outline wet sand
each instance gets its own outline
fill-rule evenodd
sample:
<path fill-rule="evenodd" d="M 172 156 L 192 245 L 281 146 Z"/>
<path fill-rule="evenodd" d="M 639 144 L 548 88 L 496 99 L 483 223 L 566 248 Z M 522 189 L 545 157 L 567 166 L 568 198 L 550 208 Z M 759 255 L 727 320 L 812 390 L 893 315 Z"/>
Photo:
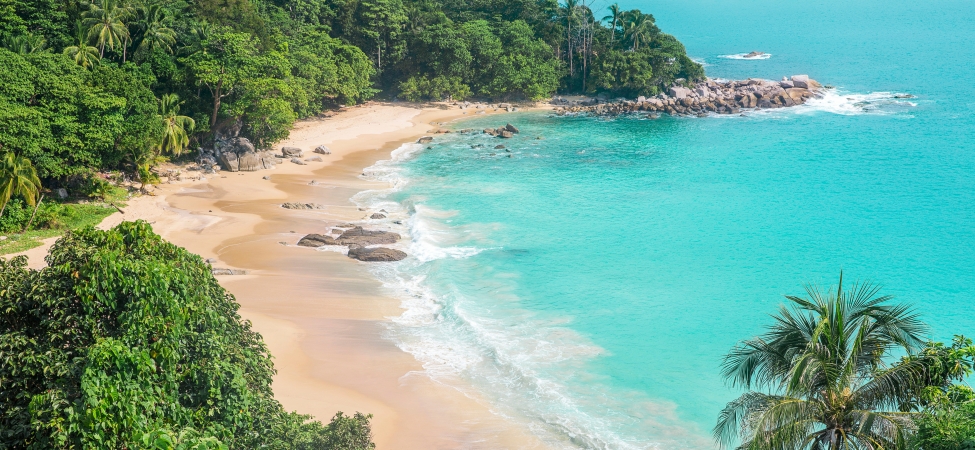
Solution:
<path fill-rule="evenodd" d="M 308 233 L 324 233 L 331 225 L 365 219 L 366 212 L 358 210 L 349 198 L 362 190 L 389 187 L 357 178 L 364 168 L 388 156 L 401 143 L 414 141 L 441 123 L 464 117 L 461 110 L 411 107 L 388 104 L 370 104 L 345 110 L 331 118 L 298 123 L 288 139 L 275 147 L 296 146 L 306 150 L 306 158 L 317 145 L 328 145 L 333 153 L 303 167 L 286 161 L 274 170 L 242 173 L 221 172 L 203 181 L 184 181 L 158 186 L 151 195 L 133 199 L 122 214 L 111 215 L 100 226 L 105 229 L 125 220 L 147 219 L 161 236 L 205 258 L 215 258 L 214 266 L 248 270 L 248 275 L 218 276 L 222 285 L 237 297 L 243 315 L 266 340 L 278 372 L 272 389 L 285 407 L 327 421 L 336 411 L 372 413 L 374 437 L 378 449 L 413 449 L 546 448 L 522 426 L 490 413 L 489 406 L 474 393 L 436 383 L 424 375 L 418 361 L 382 337 L 385 321 L 400 314 L 399 301 L 382 295 L 379 283 L 369 275 L 364 264 L 337 253 L 294 246 L 298 239 Z M 280 208 L 283 201 L 312 202 L 326 205 L 326 209 L 297 211 Z M 31 250 L 31 266 L 38 267 L 46 248 Z M 199 177 L 199 172 L 184 172 L 184 177 Z"/>

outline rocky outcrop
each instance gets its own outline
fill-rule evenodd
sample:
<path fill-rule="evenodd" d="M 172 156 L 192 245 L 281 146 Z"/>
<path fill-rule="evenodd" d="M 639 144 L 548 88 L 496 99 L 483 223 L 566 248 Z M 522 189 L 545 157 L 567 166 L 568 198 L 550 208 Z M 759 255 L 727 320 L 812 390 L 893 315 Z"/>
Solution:
<path fill-rule="evenodd" d="M 314 153 L 327 155 L 331 154 L 331 153 L 330 149 L 326 146 L 322 145 L 318 145 L 314 150 Z"/>
<path fill-rule="evenodd" d="M 424 144 L 429 143 L 433 141 L 433 137 L 427 136 L 426 136 L 419 138 L 417 141 L 418 144 Z"/>
<path fill-rule="evenodd" d="M 738 114 L 743 109 L 764 109 L 790 107 L 802 104 L 819 94 L 821 85 L 806 75 L 796 75 L 790 78 L 779 81 L 757 79 L 722 81 L 709 79 L 694 85 L 690 88 L 680 85 L 669 88 L 667 93 L 652 97 L 640 97 L 635 100 L 621 100 L 611 103 L 603 103 L 593 100 L 582 102 L 568 103 L 563 99 L 552 103 L 560 105 L 554 111 L 560 115 L 577 113 L 604 116 L 639 113 L 648 113 L 648 118 L 662 112 L 675 116 L 703 116 L 710 113 L 725 114 Z"/>
<path fill-rule="evenodd" d="M 509 123 L 504 126 L 493 129 L 489 128 L 483 130 L 483 133 L 493 136 L 504 138 L 512 138 L 514 134 L 520 133 L 520 131 L 512 124 Z"/>
<path fill-rule="evenodd" d="M 335 239 L 336 245 L 356 245 L 365 246 L 372 245 L 391 244 L 396 242 L 402 237 L 397 233 L 383 231 L 371 230 L 367 230 L 357 226 L 342 233 L 339 237 Z"/>
<path fill-rule="evenodd" d="M 314 210 L 327 209 L 324 205 L 313 203 L 288 202 L 281 204 L 282 208 L 296 210 Z"/>
<path fill-rule="evenodd" d="M 349 257 L 360 261 L 373 262 L 390 262 L 403 260 L 407 257 L 407 253 L 395 249 L 379 247 L 380 248 L 350 247 L 348 254 Z"/>
<path fill-rule="evenodd" d="M 383 214 L 379 213 L 372 213 L 374 214 L 370 215 L 370 219 L 384 219 L 387 217 Z"/>
<path fill-rule="evenodd" d="M 197 161 L 204 172 L 209 173 L 221 169 L 232 172 L 243 171 L 254 171 L 274 168 L 277 162 L 273 155 L 265 151 L 258 151 L 248 139 L 238 136 L 240 129 L 239 123 L 226 129 L 216 132 L 212 148 L 199 148 Z"/>
<path fill-rule="evenodd" d="M 320 247 L 326 245 L 333 245 L 334 239 L 328 236 L 317 234 L 308 234 L 298 241 L 297 245 L 305 247 Z"/>

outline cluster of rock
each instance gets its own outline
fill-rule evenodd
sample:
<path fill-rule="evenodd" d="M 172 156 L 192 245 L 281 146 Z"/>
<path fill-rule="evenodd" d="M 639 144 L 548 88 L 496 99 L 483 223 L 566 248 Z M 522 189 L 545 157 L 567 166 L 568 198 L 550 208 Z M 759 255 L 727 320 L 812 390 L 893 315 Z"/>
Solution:
<path fill-rule="evenodd" d="M 488 128 L 483 130 L 483 133 L 493 136 L 504 138 L 512 138 L 516 134 L 521 132 L 516 127 L 509 123 L 504 126 L 493 129 Z"/>
<path fill-rule="evenodd" d="M 288 202 L 281 204 L 282 208 L 296 210 L 316 210 L 325 209 L 327 208 L 323 205 L 315 203 Z"/>
<path fill-rule="evenodd" d="M 508 112 L 513 112 L 518 111 L 518 107 L 509 103 L 499 103 L 495 104 L 465 101 L 456 103 L 454 104 L 463 110 L 469 109 L 482 110 L 480 112 L 488 110 L 492 110 L 496 111 L 502 109 Z"/>
<path fill-rule="evenodd" d="M 281 155 L 276 155 L 269 151 L 259 151 L 249 139 L 239 136 L 240 130 L 240 124 L 238 123 L 223 132 L 216 132 L 212 148 L 199 148 L 197 161 L 204 172 L 212 173 L 220 169 L 231 172 L 273 169 L 277 164 L 281 164 L 284 159 L 289 159 L 293 164 L 305 165 L 307 161 L 322 161 L 321 157 L 315 156 L 302 160 L 303 151 L 299 148 L 293 147 L 283 147 Z M 313 152 L 326 155 L 331 153 L 327 146 L 318 146 Z"/>
<path fill-rule="evenodd" d="M 330 245 L 340 245 L 349 247 L 348 257 L 362 261 L 379 262 L 399 261 L 406 258 L 407 254 L 399 250 L 382 247 L 369 247 L 369 246 L 393 244 L 401 239 L 400 234 L 386 231 L 366 230 L 359 226 L 354 226 L 346 230 L 339 228 L 334 228 L 331 233 L 339 235 L 335 237 L 318 234 L 308 234 L 298 241 L 297 245 L 307 247 L 320 247 Z"/>
<path fill-rule="evenodd" d="M 652 116 L 658 113 L 666 113 L 673 116 L 706 115 L 710 113 L 725 114 L 738 114 L 743 109 L 757 109 L 780 108 L 800 105 L 817 95 L 821 85 L 804 74 L 795 76 L 777 81 L 758 79 L 723 81 L 709 79 L 697 84 L 692 88 L 676 85 L 670 88 L 667 93 L 648 98 L 642 96 L 634 100 L 620 100 L 610 103 L 605 103 L 594 100 L 583 102 L 568 102 L 562 99 L 557 102 L 560 106 L 555 109 L 556 114 L 579 113 L 595 115 L 615 115 L 631 113 L 649 112 Z"/>

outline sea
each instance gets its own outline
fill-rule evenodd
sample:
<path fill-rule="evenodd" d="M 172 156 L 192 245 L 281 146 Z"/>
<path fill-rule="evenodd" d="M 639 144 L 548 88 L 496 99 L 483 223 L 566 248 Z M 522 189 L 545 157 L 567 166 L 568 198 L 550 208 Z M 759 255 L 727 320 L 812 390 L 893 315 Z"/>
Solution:
<path fill-rule="evenodd" d="M 522 131 L 510 140 L 460 132 L 439 136 L 430 145 L 406 144 L 364 172 L 364 178 L 389 181 L 391 188 L 360 193 L 353 200 L 371 211 L 386 210 L 390 219 L 378 221 L 405 234 L 408 260 L 369 267 L 388 293 L 402 300 L 403 313 L 390 320 L 386 336 L 421 362 L 426 375 L 483 401 L 496 413 L 525 427 L 555 449 L 715 449 L 711 431 L 724 404 L 742 394 L 720 378 L 721 359 L 738 341 L 760 334 L 788 295 L 802 295 L 807 284 L 827 289 L 839 279 L 875 282 L 898 301 L 913 304 L 930 326 L 930 339 L 947 341 L 957 334 L 975 335 L 975 4 L 970 0 L 812 0 L 792 3 L 773 0 L 620 0 L 623 9 L 638 8 L 655 16 L 658 26 L 679 38 L 712 78 L 768 78 L 805 74 L 833 88 L 801 107 L 704 118 L 560 117 L 543 111 L 474 116 L 451 125 L 454 129 L 514 125 Z M 771 55 L 762 59 L 740 58 L 752 50 Z M 598 15 L 610 2 L 592 3 Z"/>

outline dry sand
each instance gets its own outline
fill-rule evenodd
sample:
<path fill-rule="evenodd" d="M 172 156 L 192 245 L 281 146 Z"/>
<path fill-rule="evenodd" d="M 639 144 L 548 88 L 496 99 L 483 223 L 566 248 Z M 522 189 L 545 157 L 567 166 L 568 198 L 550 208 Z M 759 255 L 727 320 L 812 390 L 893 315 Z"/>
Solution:
<path fill-rule="evenodd" d="M 132 199 L 123 213 L 110 216 L 99 226 L 106 229 L 124 220 L 146 219 L 161 236 L 205 258 L 215 258 L 214 266 L 248 270 L 248 275 L 218 276 L 222 285 L 237 297 L 243 318 L 250 320 L 268 343 L 277 371 L 272 388 L 284 407 L 327 421 L 336 411 L 373 413 L 373 432 L 378 449 L 414 449 L 545 448 L 522 425 L 498 417 L 475 394 L 432 382 L 415 359 L 382 337 L 384 321 L 401 313 L 398 300 L 382 296 L 379 283 L 369 276 L 364 265 L 337 252 L 324 252 L 293 246 L 304 233 L 324 233 L 327 225 L 363 219 L 365 214 L 348 199 L 361 190 L 387 187 L 357 178 L 362 171 L 403 143 L 413 141 L 441 123 L 463 117 L 462 111 L 372 103 L 344 110 L 332 118 L 300 122 L 281 146 L 298 146 L 309 152 L 318 145 L 328 145 L 333 153 L 304 166 L 286 162 L 274 170 L 242 173 L 222 172 L 205 180 L 163 184 L 152 190 L 153 195 Z M 278 206 L 285 201 L 312 202 L 326 205 L 327 209 L 308 211 L 287 210 Z M 28 252 L 33 268 L 42 265 L 47 245 Z M 199 172 L 184 172 L 184 177 L 199 177 Z"/>

